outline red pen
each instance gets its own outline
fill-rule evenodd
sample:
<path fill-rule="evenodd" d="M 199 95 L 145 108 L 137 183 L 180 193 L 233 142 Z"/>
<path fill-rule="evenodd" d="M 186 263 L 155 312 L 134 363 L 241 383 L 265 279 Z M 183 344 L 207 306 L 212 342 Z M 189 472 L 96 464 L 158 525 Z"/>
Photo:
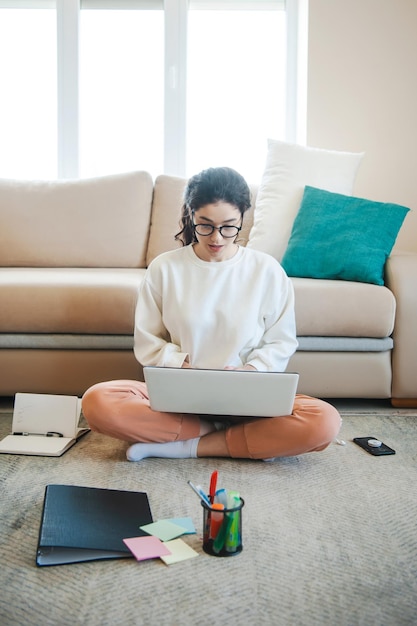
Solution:
<path fill-rule="evenodd" d="M 210 482 L 209 493 L 209 497 L 211 504 L 213 504 L 216 491 L 218 475 L 218 471 L 214 470 L 211 475 Z"/>

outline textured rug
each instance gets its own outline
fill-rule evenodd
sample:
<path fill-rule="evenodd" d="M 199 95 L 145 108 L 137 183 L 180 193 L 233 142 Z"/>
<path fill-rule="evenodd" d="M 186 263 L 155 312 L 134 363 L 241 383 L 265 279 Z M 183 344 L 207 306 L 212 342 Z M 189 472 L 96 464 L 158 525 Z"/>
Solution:
<path fill-rule="evenodd" d="M 231 460 L 171 460 L 149 459 L 137 464 L 126 462 L 124 444 L 91 432 L 61 458 L 48 458 L 0 455 L 1 511 L 0 623 L 4 626 L 124 626 L 242 624 L 299 626 L 396 626 L 417 624 L 417 413 L 411 411 L 342 409 L 344 421 L 340 437 L 347 441 L 345 446 L 333 444 L 325 451 L 269 463 Z M 148 493 L 154 519 L 191 516 L 198 532 L 184 539 L 200 554 L 197 558 L 168 566 L 158 559 L 139 563 L 130 559 L 41 568 L 35 567 L 35 556 L 45 484 L 56 483 L 144 491 Z M 243 552 L 232 558 L 215 558 L 202 552 L 202 507 L 187 483 L 189 479 L 208 487 L 210 472 L 219 469 L 219 486 L 238 489 L 245 501 L 243 512 Z M 373 457 L 352 443 L 353 436 L 375 435 L 396 450 L 396 456 Z M 7 435 L 11 426 L 11 411 L 0 411 L 0 436 Z"/>

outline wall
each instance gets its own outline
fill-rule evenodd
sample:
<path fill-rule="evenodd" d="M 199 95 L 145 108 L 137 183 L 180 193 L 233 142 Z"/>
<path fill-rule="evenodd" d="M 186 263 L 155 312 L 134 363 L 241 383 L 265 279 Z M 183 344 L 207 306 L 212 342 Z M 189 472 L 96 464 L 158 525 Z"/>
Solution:
<path fill-rule="evenodd" d="M 417 73 L 416 69 L 417 51 L 417 0 L 309 0 L 308 80 L 307 103 L 307 145 L 330 149 L 366 152 L 358 174 L 354 195 L 380 201 L 393 202 L 407 206 L 414 211 L 407 216 L 396 243 L 395 250 L 417 251 L 417 161 L 416 157 L 417 137 Z"/>

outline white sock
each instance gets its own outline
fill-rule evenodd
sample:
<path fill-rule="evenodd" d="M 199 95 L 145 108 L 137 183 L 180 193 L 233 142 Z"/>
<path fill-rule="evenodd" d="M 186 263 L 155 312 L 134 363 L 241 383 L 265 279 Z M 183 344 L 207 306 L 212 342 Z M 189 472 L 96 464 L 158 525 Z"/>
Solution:
<path fill-rule="evenodd" d="M 137 443 L 130 446 L 126 453 L 127 459 L 130 461 L 139 461 L 148 457 L 171 458 L 197 458 L 197 448 L 200 437 L 192 439 L 165 443 Z"/>

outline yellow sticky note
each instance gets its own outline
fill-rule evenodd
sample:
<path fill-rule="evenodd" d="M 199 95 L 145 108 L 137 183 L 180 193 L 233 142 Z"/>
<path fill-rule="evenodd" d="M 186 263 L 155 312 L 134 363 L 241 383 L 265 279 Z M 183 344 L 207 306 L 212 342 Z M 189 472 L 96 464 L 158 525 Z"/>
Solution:
<path fill-rule="evenodd" d="M 168 548 L 171 553 L 170 555 L 163 556 L 159 557 L 168 565 L 185 560 L 198 556 L 198 553 L 181 539 L 174 539 L 163 543 Z"/>

